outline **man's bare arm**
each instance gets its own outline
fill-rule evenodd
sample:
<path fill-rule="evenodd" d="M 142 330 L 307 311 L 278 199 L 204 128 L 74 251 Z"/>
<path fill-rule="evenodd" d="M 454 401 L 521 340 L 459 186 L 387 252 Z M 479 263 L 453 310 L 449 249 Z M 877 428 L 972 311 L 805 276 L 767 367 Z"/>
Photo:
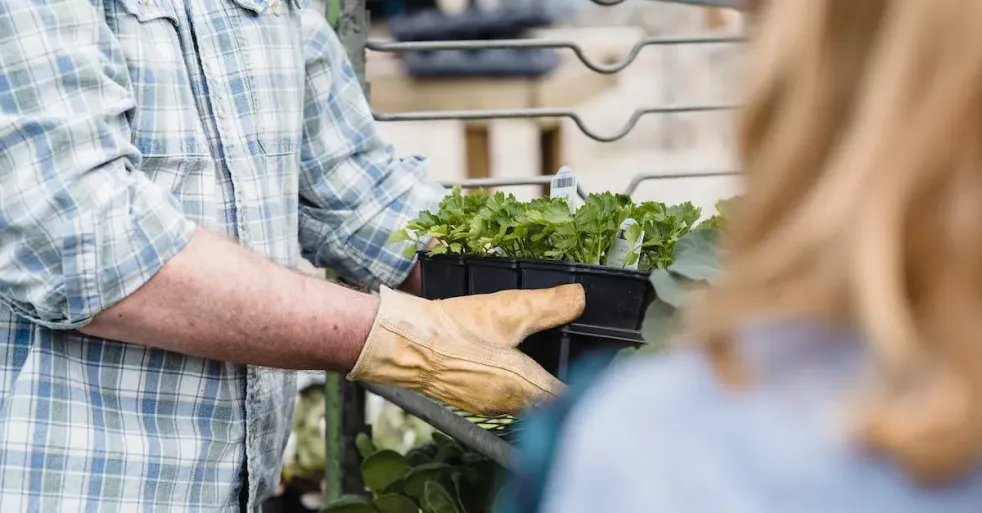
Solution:
<path fill-rule="evenodd" d="M 199 357 L 278 368 L 301 369 L 349 370 L 357 359 L 373 323 L 378 307 L 378 298 L 284 268 L 229 240 L 199 229 L 185 248 L 163 266 L 159 272 L 137 291 L 97 315 L 92 322 L 79 330 L 85 334 L 174 351 Z"/>

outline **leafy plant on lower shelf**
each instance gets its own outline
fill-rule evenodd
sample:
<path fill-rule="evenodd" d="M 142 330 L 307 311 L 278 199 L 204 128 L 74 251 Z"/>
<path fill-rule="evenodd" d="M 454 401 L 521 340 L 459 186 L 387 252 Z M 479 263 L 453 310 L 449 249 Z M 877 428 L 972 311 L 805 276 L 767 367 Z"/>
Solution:
<path fill-rule="evenodd" d="M 544 197 L 524 202 L 502 192 L 487 195 L 480 191 L 465 195 L 457 186 L 442 202 L 437 212 L 423 211 L 401 231 L 394 233 L 390 241 L 397 242 L 409 240 L 418 243 L 407 247 L 406 252 L 409 256 L 425 238 L 437 241 L 430 254 L 451 254 L 565 261 L 599 265 L 605 264 L 622 222 L 631 217 L 637 224 L 625 233 L 625 238 L 632 244 L 640 243 L 640 258 L 630 253 L 622 264 L 637 264 L 641 271 L 667 267 L 672 261 L 675 243 L 696 227 L 702 210 L 688 202 L 672 206 L 652 201 L 635 204 L 629 196 L 607 192 L 588 195 L 575 212 L 571 212 L 565 199 Z"/>
<path fill-rule="evenodd" d="M 476 453 L 466 450 L 454 440 L 436 431 L 432 441 L 411 450 L 404 456 L 396 451 L 376 448 L 368 436 L 360 435 L 355 443 L 363 458 L 361 469 L 363 480 L 371 496 L 345 496 L 325 506 L 321 513 L 490 513 L 495 491 L 495 484 L 500 468 L 493 462 Z"/>

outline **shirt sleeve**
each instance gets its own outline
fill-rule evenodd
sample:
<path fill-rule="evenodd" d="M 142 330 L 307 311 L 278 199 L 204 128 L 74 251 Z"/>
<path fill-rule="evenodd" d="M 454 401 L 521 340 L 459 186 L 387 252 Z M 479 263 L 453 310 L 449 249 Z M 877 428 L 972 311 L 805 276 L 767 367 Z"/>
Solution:
<path fill-rule="evenodd" d="M 0 302 L 22 316 L 52 329 L 76 329 L 141 286 L 188 241 L 195 226 L 183 216 L 176 201 L 139 171 L 140 155 L 131 143 L 128 117 L 135 105 L 125 60 L 101 13 L 88 0 L 5 0 L 0 3 Z"/>
<path fill-rule="evenodd" d="M 306 68 L 303 136 L 301 156 L 299 236 L 304 257 L 317 266 L 329 267 L 345 278 L 372 288 L 382 285 L 396 286 L 404 281 L 416 259 L 402 255 L 409 242 L 389 243 L 388 239 L 392 232 L 400 229 L 421 210 L 435 210 L 447 191 L 426 176 L 426 161 L 421 157 L 397 158 L 393 149 L 379 135 L 367 101 L 342 45 L 322 15 L 307 7 L 302 14 Z"/>

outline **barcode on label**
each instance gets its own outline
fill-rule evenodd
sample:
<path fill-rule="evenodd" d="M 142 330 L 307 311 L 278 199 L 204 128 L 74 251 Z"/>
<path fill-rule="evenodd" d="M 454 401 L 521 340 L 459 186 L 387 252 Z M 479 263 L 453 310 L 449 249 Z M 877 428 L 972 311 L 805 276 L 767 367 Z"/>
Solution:
<path fill-rule="evenodd" d="M 559 189 L 566 188 L 571 188 L 575 186 L 575 177 L 561 177 L 554 179 L 552 187 Z"/>

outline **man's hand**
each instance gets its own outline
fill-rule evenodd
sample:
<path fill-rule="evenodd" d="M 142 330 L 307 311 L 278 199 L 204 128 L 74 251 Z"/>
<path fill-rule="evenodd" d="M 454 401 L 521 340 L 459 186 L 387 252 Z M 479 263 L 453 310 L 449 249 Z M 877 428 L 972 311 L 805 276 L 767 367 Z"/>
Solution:
<path fill-rule="evenodd" d="M 581 315 L 585 302 L 581 285 L 567 285 L 545 290 L 515 290 L 436 301 L 425 300 L 386 289 L 382 290 L 379 312 L 362 354 L 348 378 L 409 388 L 476 414 L 515 414 L 536 401 L 554 396 L 562 390 L 563 384 L 516 348 L 530 334 L 570 322 Z"/>
<path fill-rule="evenodd" d="M 422 281 L 420 264 L 417 262 L 413 267 L 409 275 L 403 283 L 399 286 L 399 290 L 415 296 L 421 296 L 421 287 Z"/>
<path fill-rule="evenodd" d="M 418 261 L 413 267 L 407 279 L 399 286 L 399 290 L 417 296 L 421 296 L 421 285 L 422 281 L 420 265 Z M 427 245 L 428 250 L 439 243 L 435 240 L 431 240 Z"/>

